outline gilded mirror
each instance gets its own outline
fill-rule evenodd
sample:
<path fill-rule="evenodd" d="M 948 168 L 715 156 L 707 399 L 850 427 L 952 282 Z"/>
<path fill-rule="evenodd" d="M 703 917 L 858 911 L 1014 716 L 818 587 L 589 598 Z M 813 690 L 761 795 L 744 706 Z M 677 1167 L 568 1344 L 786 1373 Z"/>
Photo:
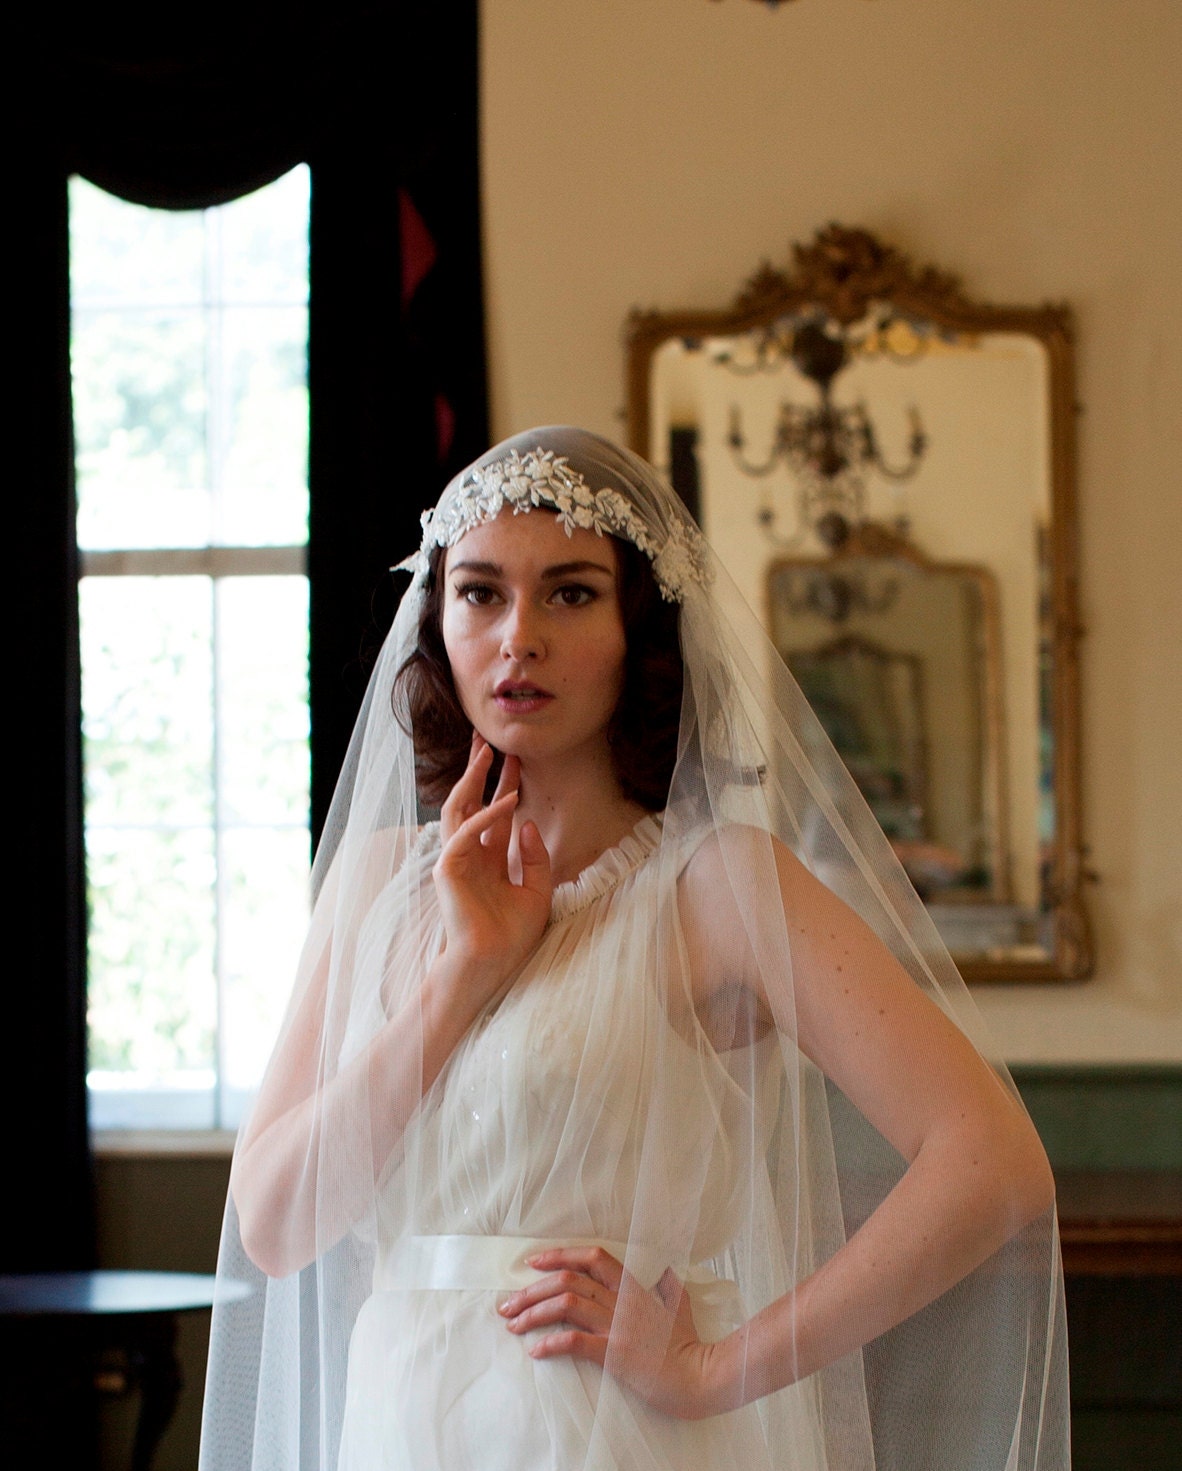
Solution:
<path fill-rule="evenodd" d="M 1078 979 L 1090 973 L 1093 955 L 1085 907 L 1080 798 L 1072 325 L 1065 306 L 1005 307 L 970 301 L 953 276 L 914 264 L 867 233 L 832 225 L 795 251 L 791 272 L 764 265 L 726 310 L 633 313 L 628 325 L 628 440 L 676 484 L 813 704 L 968 980 Z"/>

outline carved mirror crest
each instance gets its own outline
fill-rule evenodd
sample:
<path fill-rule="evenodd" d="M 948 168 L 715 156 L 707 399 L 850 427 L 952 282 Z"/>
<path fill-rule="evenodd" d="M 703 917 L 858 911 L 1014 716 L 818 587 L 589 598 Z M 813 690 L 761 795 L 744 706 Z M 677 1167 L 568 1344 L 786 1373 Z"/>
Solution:
<path fill-rule="evenodd" d="M 802 686 L 899 855 L 965 975 L 970 980 L 1078 979 L 1090 973 L 1093 954 L 1085 907 L 1080 782 L 1072 322 L 1066 306 L 1006 307 L 971 301 L 951 275 L 913 263 L 868 233 L 832 225 L 795 251 L 790 274 L 765 264 L 726 310 L 634 313 L 628 325 L 628 441 L 671 476 Z"/>

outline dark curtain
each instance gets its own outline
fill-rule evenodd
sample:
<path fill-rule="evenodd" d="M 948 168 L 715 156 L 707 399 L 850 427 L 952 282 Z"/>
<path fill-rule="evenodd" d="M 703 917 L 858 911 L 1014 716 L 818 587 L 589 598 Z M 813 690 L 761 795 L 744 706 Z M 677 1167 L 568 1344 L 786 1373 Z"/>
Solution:
<path fill-rule="evenodd" d="M 363 688 L 366 663 L 389 622 L 394 600 L 389 566 L 418 544 L 418 510 L 435 499 L 445 477 L 487 446 L 479 243 L 476 0 L 451 6 L 337 4 L 313 12 L 263 6 L 208 7 L 175 19 L 45 4 L 8 54 L 10 82 L 27 84 L 22 114 L 9 128 L 9 243 L 17 250 L 8 344 L 17 382 L 8 404 L 9 494 L 17 503 L 18 542 L 11 552 L 9 641 L 18 659 L 9 724 L 19 754 L 8 762 L 17 838 L 7 1014 L 9 1044 L 3 1100 L 12 1164 L 4 1193 L 21 1207 L 4 1211 L 0 1272 L 86 1266 L 93 1258 L 93 1212 L 85 1112 L 85 941 L 73 470 L 69 389 L 67 179 L 73 171 L 130 200 L 170 209 L 225 203 L 307 160 L 311 169 L 310 422 L 313 820 L 320 827 Z"/>
<path fill-rule="evenodd" d="M 342 88 L 350 93 L 350 107 L 327 118 L 312 149 L 310 374 L 311 420 L 310 480 L 312 497 L 309 560 L 312 615 L 313 833 L 319 834 L 370 667 L 407 579 L 388 570 L 420 544 L 420 510 L 435 501 L 446 479 L 488 447 L 478 202 L 476 2 L 461 7 L 426 4 L 399 7 L 400 23 L 418 40 L 392 63 L 388 47 L 357 48 Z"/>
<path fill-rule="evenodd" d="M 8 977 L 4 989 L 7 1044 L 0 1073 L 6 1142 L 5 1208 L 0 1213 L 0 1271 L 88 1265 L 93 1241 L 85 1098 L 85 953 L 77 616 L 77 560 L 74 536 L 72 432 L 69 393 L 67 202 L 64 174 L 25 156 L 8 172 L 10 214 L 26 227 L 8 232 L 13 285 L 7 320 L 10 366 L 5 443 L 14 540 L 8 546 L 6 642 L 15 664 L 8 681 L 7 797 L 13 838 L 8 894 Z"/>

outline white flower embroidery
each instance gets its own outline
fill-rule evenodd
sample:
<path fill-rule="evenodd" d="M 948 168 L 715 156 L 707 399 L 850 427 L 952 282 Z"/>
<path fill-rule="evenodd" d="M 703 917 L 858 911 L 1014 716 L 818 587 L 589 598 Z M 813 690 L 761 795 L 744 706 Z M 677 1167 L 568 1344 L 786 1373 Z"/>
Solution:
<path fill-rule="evenodd" d="M 507 504 L 515 514 L 527 513 L 535 507 L 551 508 L 569 537 L 577 528 L 628 539 L 649 557 L 660 592 L 667 601 L 681 601 L 688 583 L 704 584 L 708 579 L 703 540 L 692 525 L 674 525 L 662 544 L 655 544 L 630 501 L 611 487 L 593 491 L 582 475 L 570 468 L 566 459 L 540 448 L 523 456 L 513 450 L 502 460 L 469 472 L 454 490 L 447 492 L 437 507 L 422 514 L 423 541 L 419 551 L 398 564 L 397 570 L 409 570 L 421 582 L 428 575 L 431 548 L 454 546 L 469 529 L 496 517 Z"/>

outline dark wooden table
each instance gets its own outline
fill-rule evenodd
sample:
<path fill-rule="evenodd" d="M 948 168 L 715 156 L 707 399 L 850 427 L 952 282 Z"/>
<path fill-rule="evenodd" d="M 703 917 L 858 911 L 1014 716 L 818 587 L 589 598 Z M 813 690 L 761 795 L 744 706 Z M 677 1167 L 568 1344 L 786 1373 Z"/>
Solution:
<path fill-rule="evenodd" d="M 64 1428 L 83 1440 L 87 1407 L 93 1405 L 104 1376 L 125 1375 L 140 1392 L 140 1406 L 131 1463 L 132 1471 L 150 1471 L 156 1448 L 174 1413 L 183 1382 L 176 1350 L 176 1325 L 180 1315 L 212 1309 L 216 1278 L 197 1274 L 108 1270 L 0 1276 L 0 1355 L 3 1365 L 7 1425 L 15 1441 L 20 1420 L 40 1465 L 56 1464 L 44 1451 L 62 1426 L 53 1424 L 52 1416 L 77 1414 L 80 1424 Z M 225 1290 L 236 1300 L 248 1294 L 245 1284 L 232 1284 Z"/>
<path fill-rule="evenodd" d="M 1066 1290 L 1072 1394 L 1072 1464 L 1079 1471 L 1178 1471 L 1182 1431 L 1182 1178 L 1177 1171 L 1107 1171 L 1057 1171 L 1058 1203 Z"/>
<path fill-rule="evenodd" d="M 1172 1171 L 1103 1171 L 1064 1171 L 1056 1173 L 1058 1209 L 1065 1275 L 1072 1276 L 1130 1277 L 1182 1275 L 1182 1175 Z"/>

